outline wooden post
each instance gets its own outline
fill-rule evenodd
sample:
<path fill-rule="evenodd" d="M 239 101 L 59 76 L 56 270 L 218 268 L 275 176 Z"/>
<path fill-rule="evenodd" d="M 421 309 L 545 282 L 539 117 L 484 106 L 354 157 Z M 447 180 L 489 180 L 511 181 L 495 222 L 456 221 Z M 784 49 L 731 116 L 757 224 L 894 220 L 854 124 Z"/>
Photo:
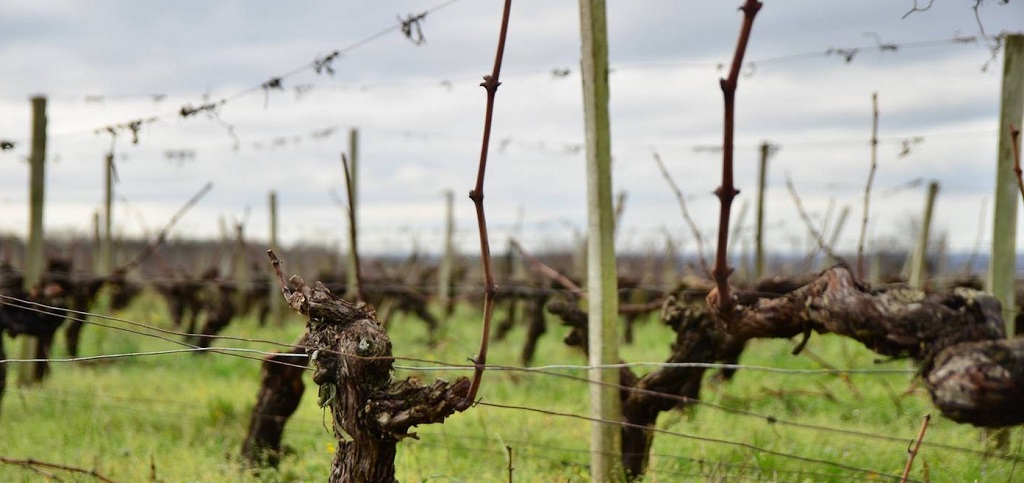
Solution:
<path fill-rule="evenodd" d="M 949 272 L 949 243 L 948 232 L 943 232 L 936 242 L 936 250 L 935 250 L 937 257 L 935 271 L 932 273 L 939 274 L 945 274 Z"/>
<path fill-rule="evenodd" d="M 738 271 L 738 279 L 750 282 L 756 282 L 758 278 L 752 278 L 753 272 L 754 271 L 751 267 L 750 246 L 750 242 L 749 237 L 742 237 L 740 244 L 741 246 L 738 259 L 739 270 Z M 733 242 L 730 239 L 730 244 Z"/>
<path fill-rule="evenodd" d="M 939 189 L 939 184 L 935 181 L 929 182 L 926 204 L 917 245 L 913 255 L 911 270 L 909 281 L 909 287 L 916 289 L 923 289 L 926 275 L 927 255 L 927 251 L 929 239 L 930 226 L 933 213 L 934 202 Z"/>
<path fill-rule="evenodd" d="M 581 232 L 578 228 L 574 228 L 573 245 L 573 269 L 575 273 L 581 280 L 587 278 L 587 269 L 588 265 L 587 260 L 588 240 L 586 235 Z"/>
<path fill-rule="evenodd" d="M 278 241 L 278 213 L 277 196 L 276 191 L 271 191 L 269 195 L 270 237 L 269 241 L 270 249 L 277 253 L 281 253 Z M 275 296 L 278 287 L 271 276 L 269 291 L 271 295 L 269 298 L 270 318 L 270 322 L 276 326 L 282 326 L 284 317 L 284 307 L 282 297 Z"/>
<path fill-rule="evenodd" d="M 881 283 L 882 279 L 882 267 L 881 254 L 872 250 L 871 254 L 868 279 L 870 285 L 876 285 Z"/>
<path fill-rule="evenodd" d="M 31 150 L 29 158 L 30 167 L 29 190 L 29 216 L 28 239 L 24 264 L 24 286 L 26 290 L 31 289 L 39 280 L 42 273 L 44 262 L 44 223 L 45 178 L 46 136 L 47 123 L 46 108 L 47 101 L 45 97 L 33 97 L 31 101 L 32 107 L 32 125 Z"/>
<path fill-rule="evenodd" d="M 618 319 L 617 280 L 614 245 L 614 218 L 611 170 L 607 34 L 605 0 L 580 0 L 582 54 L 581 67 L 583 86 L 587 163 L 588 223 L 588 261 L 589 363 L 593 366 L 619 362 L 617 346 L 617 325 Z M 591 426 L 591 479 L 595 482 L 622 481 L 625 477 L 620 454 L 621 441 L 619 428 L 612 424 L 594 422 Z M 618 389 L 593 383 L 590 387 L 590 417 L 607 421 L 622 421 L 621 406 Z M 619 384 L 618 370 L 590 369 L 589 379 L 606 384 Z"/>
<path fill-rule="evenodd" d="M 357 128 L 351 128 L 349 134 L 349 153 L 348 160 L 351 179 L 351 192 L 349 196 L 351 213 L 350 221 L 358 227 L 358 175 L 358 132 Z M 356 269 L 357 261 L 356 243 L 357 229 L 349 229 L 349 250 L 347 256 L 346 281 L 347 279 L 345 299 L 350 300 L 356 300 L 359 292 L 358 287 L 359 282 Z"/>
<path fill-rule="evenodd" d="M 453 238 L 454 234 L 454 193 L 451 189 L 444 192 L 445 202 L 445 226 L 442 257 L 438 273 L 438 300 L 440 305 L 441 319 L 445 323 L 452 312 L 452 300 L 451 285 L 453 272 L 454 254 Z"/>
<path fill-rule="evenodd" d="M 757 201 L 757 210 L 755 244 L 755 263 L 753 280 L 759 280 L 764 276 L 765 270 L 765 261 L 763 241 L 764 221 L 764 200 L 766 187 L 767 173 L 767 164 L 771 149 L 771 144 L 766 141 L 760 145 L 760 168 Z"/>
<path fill-rule="evenodd" d="M 1011 141 L 1008 131 L 1009 124 L 1021 125 L 1024 114 L 1024 35 L 1006 35 L 1004 46 L 1004 64 L 1002 86 L 1002 96 L 998 129 L 998 152 L 994 201 L 994 216 L 992 245 L 986 289 L 1001 303 L 1009 337 L 1015 336 L 1014 318 L 1016 313 L 1014 290 L 1016 259 L 1016 225 L 1018 196 L 1012 156 Z"/>
<path fill-rule="evenodd" d="M 673 290 L 679 283 L 680 277 L 678 266 L 678 254 L 676 244 L 668 230 L 663 228 L 665 237 L 665 253 L 663 265 L 661 285 L 667 291 Z"/>
<path fill-rule="evenodd" d="M 103 223 L 103 236 L 101 241 L 100 260 L 100 275 L 110 275 L 114 265 L 113 253 L 112 222 L 113 186 L 114 154 L 112 149 L 106 156 L 104 165 L 105 171 L 105 190 Z"/>
<path fill-rule="evenodd" d="M 102 272 L 102 246 L 101 223 L 101 216 L 98 210 L 93 215 L 93 229 L 92 260 L 92 268 L 94 273 L 98 274 Z"/>
<path fill-rule="evenodd" d="M 247 308 L 246 303 L 251 287 L 252 279 L 250 271 L 250 261 L 248 258 L 247 247 L 245 242 L 244 223 L 234 223 L 235 235 L 234 247 L 232 251 L 230 279 L 234 287 L 234 291 L 232 295 L 233 301 L 237 316 L 244 316 Z"/>
<path fill-rule="evenodd" d="M 229 241 L 229 237 L 226 218 L 222 215 L 218 217 L 218 230 L 221 244 L 224 245 Z"/>
<path fill-rule="evenodd" d="M 24 263 L 23 289 L 29 290 L 39 282 L 44 267 L 44 222 L 46 137 L 47 124 L 46 107 L 47 101 L 45 97 L 38 96 L 31 99 L 32 111 L 31 149 L 29 159 L 30 166 L 29 189 L 29 218 L 28 237 Z M 18 381 L 20 385 L 30 384 L 34 382 L 35 364 L 21 364 L 18 371 Z M 22 337 L 21 358 L 33 358 L 37 351 L 38 339 L 34 337 Z"/>

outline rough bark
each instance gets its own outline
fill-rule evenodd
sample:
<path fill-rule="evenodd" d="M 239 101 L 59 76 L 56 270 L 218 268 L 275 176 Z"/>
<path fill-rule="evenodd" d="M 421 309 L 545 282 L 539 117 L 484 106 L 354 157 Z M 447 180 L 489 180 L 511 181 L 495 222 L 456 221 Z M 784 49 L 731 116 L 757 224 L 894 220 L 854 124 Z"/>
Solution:
<path fill-rule="evenodd" d="M 393 362 L 390 340 L 372 311 L 339 298 L 318 282 L 311 287 L 295 275 L 291 280 L 296 291 L 285 290 L 289 305 L 295 310 L 307 316 L 308 345 L 315 348 L 310 355 L 315 368 L 313 379 L 320 388 L 320 405 L 330 409 L 338 448 L 333 461 L 329 482 L 395 482 L 394 460 L 398 441 L 416 434 L 408 432 L 415 425 L 441 422 L 456 411 L 456 407 L 466 396 L 471 381 L 462 377 L 452 383 L 439 380 L 427 386 L 412 378 L 398 382 L 392 380 L 391 373 Z"/>
<path fill-rule="evenodd" d="M 75 282 L 70 304 L 72 309 L 79 312 L 89 312 L 94 302 L 99 291 L 104 284 L 105 278 L 91 277 Z M 84 325 L 84 321 L 80 319 L 86 316 L 81 315 L 78 317 L 69 319 L 65 331 L 65 341 L 68 354 L 72 357 L 77 357 L 79 353 L 79 345 L 81 337 L 81 331 Z"/>
<path fill-rule="evenodd" d="M 407 285 L 404 281 L 392 278 L 381 278 L 377 279 L 365 279 L 363 283 L 363 291 L 366 298 L 364 302 L 380 309 L 376 319 L 386 326 L 388 315 L 395 312 L 412 313 L 427 325 L 429 342 L 433 344 L 438 341 L 439 321 L 428 309 L 429 297 Z M 328 273 L 322 273 L 319 278 L 332 293 L 346 293 L 347 286 L 343 281 L 343 275 Z M 388 310 L 381 309 L 389 306 Z"/>
<path fill-rule="evenodd" d="M 918 290 L 896 289 L 873 294 L 857 281 L 850 271 L 842 267 L 834 267 L 821 274 L 816 280 L 786 295 L 776 298 L 759 298 L 749 305 L 740 305 L 734 317 L 716 317 L 720 327 L 737 339 L 792 337 L 809 330 L 821 333 L 834 333 L 856 339 L 874 352 L 895 357 L 910 357 L 923 362 L 926 373 L 930 362 L 941 350 L 959 343 L 999 339 L 1005 337 L 997 301 L 992 297 L 970 289 L 958 289 L 945 293 L 927 294 Z"/>
<path fill-rule="evenodd" d="M 646 471 L 657 418 L 660 413 L 675 408 L 681 408 L 688 404 L 679 398 L 665 398 L 658 394 L 665 394 L 697 400 L 705 368 L 662 367 L 640 378 L 630 369 L 625 367 L 620 370 L 620 384 L 624 387 L 620 392 L 624 420 L 631 425 L 622 427 L 622 455 L 623 465 L 630 479 L 639 478 Z M 723 356 L 733 358 L 738 357 L 736 344 L 717 330 L 705 310 L 695 306 L 679 306 L 674 298 L 668 298 L 663 307 L 662 319 L 678 334 L 667 363 L 700 362 L 705 363 L 719 361 Z M 587 345 L 587 315 L 573 303 L 550 303 L 548 310 L 562 318 L 565 324 L 572 329 L 565 339 L 567 345 L 578 347 L 586 351 Z"/>
<path fill-rule="evenodd" d="M 240 310 L 240 314 L 244 314 L 255 313 L 259 327 L 265 327 L 271 310 L 270 303 L 271 292 L 270 287 L 271 279 L 256 266 L 251 269 L 252 276 Z"/>
<path fill-rule="evenodd" d="M 201 348 L 209 348 L 217 335 L 228 326 L 237 313 L 235 302 L 236 287 L 229 282 L 218 278 L 218 272 L 215 268 L 209 270 L 204 276 L 205 283 L 199 294 L 201 302 L 204 321 L 197 336 L 187 336 L 187 341 Z M 198 355 L 206 352 L 197 352 Z"/>
<path fill-rule="evenodd" d="M 545 306 L 549 298 L 549 292 L 544 289 L 532 291 L 534 292 L 529 298 L 525 307 L 529 322 L 527 330 L 527 335 L 521 353 L 521 362 L 523 366 L 528 366 L 532 364 L 539 338 L 547 331 L 545 316 Z"/>
<path fill-rule="evenodd" d="M 128 281 L 125 270 L 118 270 L 106 277 L 91 277 L 71 282 L 68 303 L 71 309 L 82 312 L 88 312 L 95 301 L 100 290 L 106 288 L 110 297 L 110 308 L 114 310 L 123 310 L 143 291 L 138 284 Z M 77 358 L 84 321 L 71 318 L 65 330 L 66 345 L 69 355 Z"/>
<path fill-rule="evenodd" d="M 527 324 L 527 333 L 520 354 L 520 360 L 523 366 L 528 366 L 532 363 L 539 338 L 547 331 L 545 315 L 545 306 L 551 295 L 550 287 L 544 286 L 539 287 L 526 283 L 511 282 L 500 286 L 495 296 L 495 305 L 507 304 L 507 317 L 498 324 L 492 338 L 496 341 L 503 341 L 518 322 L 520 318 L 525 319 Z M 521 306 L 522 312 L 518 312 Z"/>
<path fill-rule="evenodd" d="M 119 269 L 114 271 L 110 276 L 106 277 L 105 283 L 110 295 L 110 305 L 112 310 L 123 310 L 142 292 L 142 288 L 137 284 L 128 280 L 126 269 Z"/>
<path fill-rule="evenodd" d="M 793 289 L 791 284 L 777 282 L 758 286 L 758 292 L 736 292 L 731 318 L 715 314 L 704 307 L 670 298 L 663 307 L 662 318 L 678 334 L 667 362 L 735 362 L 750 338 L 788 338 L 812 332 L 833 333 L 853 338 L 878 353 L 894 357 L 910 357 L 920 362 L 922 375 L 936 405 L 948 418 L 981 426 L 1002 426 L 1024 422 L 1024 382 L 1024 352 L 1024 339 L 1006 341 L 999 304 L 991 296 L 969 289 L 957 288 L 948 293 L 930 294 L 902 288 L 874 294 L 858 283 L 848 269 L 836 266 L 799 288 L 783 295 L 769 292 Z M 629 369 L 621 369 L 623 414 L 626 421 L 642 427 L 623 428 L 623 464 L 633 479 L 643 474 L 647 465 L 657 414 L 686 404 L 684 399 L 661 397 L 658 393 L 697 399 L 705 369 L 664 367 L 638 379 Z M 565 343 L 586 349 L 587 314 L 571 303 L 553 303 L 548 308 L 572 328 Z"/>
<path fill-rule="evenodd" d="M 646 288 L 641 286 L 641 281 L 634 277 L 618 276 L 619 302 L 619 312 L 625 321 L 624 344 L 630 344 L 634 342 L 635 325 L 649 315 L 658 311 L 664 299 L 665 293 L 661 290 Z"/>
<path fill-rule="evenodd" d="M 199 315 L 202 311 L 202 300 L 200 296 L 203 286 L 202 282 L 195 280 L 184 274 L 177 273 L 169 277 L 169 281 L 157 284 L 156 288 L 167 304 L 173 326 L 188 333 L 193 333 L 196 329 L 196 323 Z"/>
<path fill-rule="evenodd" d="M 6 387 L 7 363 L 0 363 L 0 412 L 3 406 L 3 399 Z M 0 324 L 0 360 L 6 360 L 6 355 L 4 345 L 4 327 Z"/>
<path fill-rule="evenodd" d="M 644 428 L 623 427 L 623 463 L 632 477 L 638 477 L 644 474 L 648 465 L 650 450 L 654 434 L 653 430 L 658 416 L 661 412 L 689 405 L 677 399 L 670 399 L 658 396 L 652 393 L 671 394 L 696 400 L 699 396 L 700 387 L 706 368 L 664 367 L 649 373 L 630 385 L 635 389 L 624 394 L 623 413 L 626 421 L 644 426 Z M 682 308 L 671 303 L 666 305 L 662 318 L 677 334 L 676 340 L 672 345 L 672 351 L 666 362 L 671 363 L 704 362 L 721 360 L 720 354 L 729 343 L 714 328 L 713 324 L 704 311 L 696 307 Z"/>
<path fill-rule="evenodd" d="M 518 318 L 517 309 L 520 303 L 519 290 L 528 290 L 528 287 L 512 284 L 505 285 L 500 288 L 495 297 L 495 302 L 496 306 L 500 305 L 504 302 L 506 305 L 506 317 L 499 322 L 492 337 L 496 341 L 503 341 L 515 326 Z"/>
<path fill-rule="evenodd" d="M 822 273 L 816 280 L 784 296 L 772 299 L 760 298 L 747 305 L 738 305 L 730 316 L 715 314 L 716 322 L 721 330 L 738 340 L 768 337 L 788 338 L 803 333 L 833 333 L 851 338 L 882 355 L 911 358 L 920 363 L 920 373 L 935 405 L 951 420 L 989 428 L 1024 423 L 1024 339 L 1006 340 L 1000 305 L 994 297 L 971 289 L 957 288 L 941 294 L 900 288 L 874 294 L 858 283 L 850 271 L 842 267 L 835 267 Z"/>
<path fill-rule="evenodd" d="M 242 458 L 249 467 L 277 467 L 282 455 L 281 443 L 285 425 L 297 408 L 305 388 L 302 377 L 305 368 L 308 364 L 308 358 L 285 357 L 281 354 L 265 357 L 261 370 L 261 385 L 251 417 L 248 431 L 242 447 Z M 283 354 L 305 354 L 305 336 L 297 343 L 299 347 Z"/>
<path fill-rule="evenodd" d="M 428 343 L 432 345 L 436 344 L 438 340 L 438 332 L 440 325 L 437 319 L 428 309 L 428 305 L 429 299 L 424 295 L 406 286 L 398 286 L 385 295 L 397 299 L 397 309 L 405 312 L 414 314 L 427 325 L 428 333 Z"/>
<path fill-rule="evenodd" d="M 31 357 L 38 359 L 48 359 L 51 352 L 54 334 L 66 317 L 68 301 L 73 289 L 70 277 L 70 261 L 62 259 L 50 259 L 48 264 L 37 285 L 27 292 L 21 288 L 21 275 L 14 272 L 13 268 L 8 265 L 0 266 L 0 294 L 25 302 L 10 302 L 0 301 L 0 331 L 4 331 L 13 336 L 22 335 L 35 337 L 39 340 Z M 49 372 L 49 364 L 44 360 L 32 363 L 31 382 L 41 382 Z M 49 307 L 45 308 L 28 305 L 35 302 Z"/>
<path fill-rule="evenodd" d="M 936 406 L 941 410 L 943 415 L 955 421 L 986 427 L 998 427 L 1022 424 L 1024 420 L 1024 338 L 958 344 L 944 350 L 937 355 L 930 371 L 923 378 Z"/>

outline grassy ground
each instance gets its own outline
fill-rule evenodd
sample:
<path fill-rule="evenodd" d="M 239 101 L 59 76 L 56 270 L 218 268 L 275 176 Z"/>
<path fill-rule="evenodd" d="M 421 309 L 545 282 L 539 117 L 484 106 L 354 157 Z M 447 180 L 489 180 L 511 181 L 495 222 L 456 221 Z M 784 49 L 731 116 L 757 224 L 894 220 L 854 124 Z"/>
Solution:
<path fill-rule="evenodd" d="M 152 481 L 175 482 L 324 481 L 335 445 L 322 411 L 316 406 L 316 388 L 306 375 L 307 392 L 297 413 L 286 428 L 285 443 L 291 452 L 277 470 L 253 476 L 240 469 L 237 458 L 257 389 L 259 361 L 216 354 L 177 354 L 122 359 L 107 362 L 54 364 L 52 375 L 42 386 L 18 387 L 12 376 L 0 415 L 0 457 L 34 459 L 96 470 L 117 482 Z M 644 481 L 888 481 L 883 475 L 901 474 L 909 446 L 925 413 L 934 412 L 926 394 L 906 375 L 797 375 L 742 369 L 732 382 L 719 386 L 707 384 L 701 396 L 709 403 L 777 418 L 775 422 L 707 406 L 662 414 L 657 427 L 707 440 L 663 433 L 655 436 L 651 469 Z M 401 442 L 396 463 L 401 482 L 507 482 L 509 446 L 512 452 L 515 481 L 588 481 L 588 421 L 519 410 L 477 407 L 452 417 L 444 424 L 419 428 L 419 439 Z M 1000 459 L 927 445 L 931 442 L 983 451 L 982 431 L 935 417 L 911 476 L 922 481 L 1013 481 L 1024 476 L 1024 468 Z M 539 374 L 488 372 L 480 393 L 485 401 L 587 415 L 586 384 Z M 742 364 L 821 370 L 820 360 L 839 368 L 907 368 L 905 361 L 875 364 L 875 355 L 844 339 L 814 336 L 805 355 L 791 356 L 791 341 L 759 341 L 748 346 Z M 390 328 L 396 355 L 463 363 L 477 349 L 479 314 L 466 307 L 447 328 L 442 345 L 428 350 L 424 325 L 412 318 L 395 317 Z M 84 355 L 172 349 L 172 343 L 125 332 L 88 326 L 84 330 Z M 663 361 L 673 334 L 654 320 L 641 326 L 636 343 L 621 350 L 626 361 Z M 583 356 L 560 343 L 565 331 L 553 321 L 540 343 L 535 364 L 583 364 Z M 292 342 L 301 333 L 303 320 L 294 317 L 282 328 L 258 328 L 250 318 L 235 322 L 224 335 Z M 149 295 L 120 315 L 131 320 L 164 327 L 169 325 L 161 302 Z M 489 363 L 515 365 L 525 329 L 520 326 L 505 341 L 493 345 Z M 0 482 L 45 481 L 44 474 L 0 463 Z M 844 429 L 899 439 L 891 441 L 789 425 L 785 422 Z M 463 374 L 398 370 L 396 377 L 451 378 Z M 1011 431 L 1006 449 L 1020 456 L 1021 430 Z M 217 345 L 274 350 L 265 344 L 224 340 Z M 46 469 L 66 481 L 95 481 L 90 477 Z M 822 460 L 878 473 L 861 473 L 813 460 Z M 17 354 L 18 341 L 5 340 L 9 354 Z M 63 355 L 63 340 L 58 340 L 57 356 Z M 767 451 L 712 440 L 756 446 Z"/>

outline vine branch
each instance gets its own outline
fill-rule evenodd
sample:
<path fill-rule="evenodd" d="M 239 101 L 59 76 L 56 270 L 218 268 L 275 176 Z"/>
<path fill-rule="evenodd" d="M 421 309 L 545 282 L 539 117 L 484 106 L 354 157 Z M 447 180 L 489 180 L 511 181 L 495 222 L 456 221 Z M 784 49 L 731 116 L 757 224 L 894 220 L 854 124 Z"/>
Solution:
<path fill-rule="evenodd" d="M 831 258 L 844 266 L 848 265 L 845 260 L 834 251 L 831 246 L 827 243 L 819 230 L 815 228 L 813 223 L 803 206 L 800 198 L 792 181 L 791 177 L 787 173 L 786 180 L 786 185 L 801 218 L 810 233 L 814 238 L 820 249 L 826 253 Z"/>
<path fill-rule="evenodd" d="M 513 239 L 509 241 L 513 249 L 526 260 L 531 269 L 545 277 L 555 281 L 560 285 L 571 292 L 575 297 L 582 298 L 586 295 L 585 291 L 570 279 L 561 273 L 541 261 L 526 251 L 517 240 Z"/>
<path fill-rule="evenodd" d="M 711 273 L 704 255 L 703 238 L 698 227 L 690 215 L 683 195 L 680 189 L 668 172 L 658 153 L 654 151 L 653 156 L 658 167 L 661 173 L 668 183 L 676 197 L 684 218 L 695 238 L 697 247 L 697 254 L 702 271 L 709 277 Z"/>
<path fill-rule="evenodd" d="M 31 459 L 14 459 L 0 456 L 0 463 L 21 466 L 31 470 L 37 470 L 40 468 L 57 469 L 90 476 L 104 483 L 115 483 L 114 481 L 106 477 L 94 470 L 88 470 L 81 468 L 60 464 L 52 463 Z"/>
<path fill-rule="evenodd" d="M 165 241 L 168 233 L 183 216 L 188 211 L 213 188 L 213 182 L 208 182 L 181 207 L 171 218 L 156 236 L 147 243 L 141 251 L 137 253 L 130 262 L 123 266 L 114 270 L 115 273 L 126 273 L 136 268 Z"/>
<path fill-rule="evenodd" d="M 858 245 L 857 264 L 857 275 L 862 281 L 865 277 L 864 254 L 864 246 L 869 216 L 870 198 L 870 194 L 875 174 L 877 170 L 878 123 L 879 118 L 878 101 L 878 92 L 872 93 L 872 105 L 873 109 L 872 120 L 871 155 L 871 163 L 867 182 L 864 193 L 862 222 Z"/>
<path fill-rule="evenodd" d="M 474 366 L 474 374 L 471 385 L 465 398 L 456 405 L 456 410 L 463 411 L 472 405 L 479 388 L 486 363 L 489 335 L 497 289 L 493 274 L 484 207 L 484 181 L 493 115 L 495 96 L 500 83 L 499 78 L 507 33 L 511 4 L 511 0 L 505 0 L 500 31 L 492 74 L 484 76 L 481 86 L 485 88 L 487 99 L 481 151 L 475 188 L 468 195 L 474 203 L 478 223 L 484 279 L 484 308 L 481 341 L 477 356 L 472 359 Z"/>
<path fill-rule="evenodd" d="M 727 255 L 729 223 L 732 201 L 739 192 L 734 186 L 733 177 L 734 134 L 735 120 L 735 93 L 737 88 L 739 75 L 755 17 L 762 6 L 762 2 L 755 0 L 746 0 L 741 9 L 744 15 L 743 21 L 728 77 L 720 80 L 720 87 L 723 93 L 724 105 L 722 184 L 714 191 L 721 203 L 715 264 L 711 274 L 717 288 L 708 295 L 708 303 L 712 311 L 727 315 L 732 314 L 736 304 L 732 296 L 728 281 L 732 270 L 728 265 Z"/>
<path fill-rule="evenodd" d="M 901 17 L 901 20 L 905 19 L 915 12 L 921 12 L 929 10 L 932 6 L 935 0 L 929 0 L 927 5 L 923 7 L 918 5 L 918 0 L 914 0 L 912 8 Z"/>
<path fill-rule="evenodd" d="M 918 452 L 928 426 L 931 418 L 931 414 L 926 414 L 923 419 L 922 424 L 917 437 L 913 442 L 913 449 L 909 451 L 909 455 L 908 460 L 901 478 L 901 483 L 908 481 L 909 475 L 915 458 Z"/>

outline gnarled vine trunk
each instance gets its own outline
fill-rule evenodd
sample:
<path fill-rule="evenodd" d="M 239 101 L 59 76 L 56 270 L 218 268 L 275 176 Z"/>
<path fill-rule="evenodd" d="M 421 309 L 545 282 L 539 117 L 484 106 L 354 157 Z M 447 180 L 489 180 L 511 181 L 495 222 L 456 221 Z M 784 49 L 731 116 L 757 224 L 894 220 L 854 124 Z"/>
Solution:
<path fill-rule="evenodd" d="M 756 338 L 791 338 L 802 334 L 833 333 L 854 339 L 881 355 L 912 358 L 920 364 L 920 374 L 937 409 L 954 421 L 986 427 L 999 427 L 1024 423 L 1024 338 L 1006 340 L 999 303 L 990 295 L 974 290 L 959 288 L 943 293 L 928 294 L 917 290 L 897 289 L 874 293 L 858 283 L 852 273 L 844 267 L 833 267 L 791 293 L 758 296 L 767 292 L 737 292 L 730 313 L 717 312 L 717 291 L 711 291 L 707 308 L 669 297 L 662 309 L 662 320 L 678 334 L 667 362 L 736 362 L 746 342 Z M 685 398 L 697 399 L 705 368 L 663 367 L 639 379 L 628 367 L 620 370 L 623 417 L 629 425 L 622 428 L 622 462 L 631 477 L 639 477 L 646 469 L 656 419 L 660 412 L 687 405 Z M 573 304 L 553 303 L 548 308 L 572 328 L 565 343 L 586 349 L 587 314 Z"/>
<path fill-rule="evenodd" d="M 848 269 L 836 266 L 822 273 L 816 280 L 784 296 L 772 299 L 760 298 L 747 305 L 736 305 L 731 314 L 715 313 L 717 292 L 709 294 L 709 305 L 720 329 L 737 339 L 792 337 L 805 332 L 833 333 L 855 339 L 879 354 L 895 357 L 909 357 L 919 362 L 921 375 L 934 403 L 945 416 L 955 421 L 989 428 L 1024 423 L 1024 339 L 1007 340 L 999 302 L 990 295 L 970 289 L 958 288 L 948 292 L 931 294 L 909 289 L 894 289 L 874 294 L 859 283 Z"/>
<path fill-rule="evenodd" d="M 456 411 L 456 404 L 464 401 L 471 382 L 463 377 L 452 383 L 440 380 L 426 387 L 414 378 L 395 382 L 391 375 L 393 362 L 391 341 L 371 310 L 348 302 L 331 293 L 322 283 L 316 282 L 311 288 L 297 275 L 289 280 L 297 289 L 293 292 L 285 289 L 286 298 L 293 309 L 307 316 L 307 346 L 316 348 L 308 352 L 315 369 L 313 379 L 319 387 L 319 403 L 330 410 L 338 448 L 333 461 L 329 482 L 395 482 L 395 458 L 398 441 L 414 435 L 408 431 L 415 425 L 441 422 Z"/>
<path fill-rule="evenodd" d="M 641 477 L 647 469 L 657 416 L 662 412 L 687 406 L 686 398 L 696 400 L 699 396 L 700 387 L 706 368 L 665 366 L 640 377 L 627 367 L 620 368 L 620 395 L 625 425 L 621 428 L 623 466 L 630 480 Z M 743 348 L 743 344 L 736 344 L 717 330 L 705 310 L 698 307 L 676 305 L 673 297 L 663 307 L 662 319 L 678 334 L 666 363 L 706 363 L 720 361 L 735 362 Z M 548 304 L 548 310 L 562 318 L 565 325 L 573 328 L 564 340 L 566 344 L 587 351 L 588 315 L 573 303 L 558 303 Z"/>
<path fill-rule="evenodd" d="M 308 357 L 287 357 L 296 354 L 305 355 L 306 336 L 302 336 L 298 342 L 296 348 L 288 352 L 271 355 L 265 358 L 261 370 L 261 386 L 250 420 L 249 428 L 242 449 L 242 457 L 248 466 L 257 467 L 269 466 L 277 468 L 282 452 L 281 443 L 285 425 L 297 408 L 305 388 L 302 376 L 308 364 Z"/>

